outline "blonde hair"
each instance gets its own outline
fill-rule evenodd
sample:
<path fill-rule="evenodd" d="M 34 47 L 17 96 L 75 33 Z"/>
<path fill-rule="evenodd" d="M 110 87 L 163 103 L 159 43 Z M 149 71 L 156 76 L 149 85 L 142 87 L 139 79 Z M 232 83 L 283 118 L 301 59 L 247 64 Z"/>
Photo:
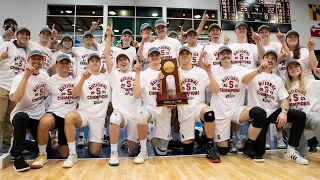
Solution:
<path fill-rule="evenodd" d="M 299 76 L 299 87 L 298 91 L 303 94 L 305 95 L 306 91 L 307 78 L 306 80 L 304 73 L 304 71 L 303 73 L 300 63 L 299 65 L 301 72 L 301 74 Z M 288 66 L 286 70 L 285 89 L 286 88 L 289 93 L 292 87 L 292 78 L 289 74 L 288 70 Z"/>

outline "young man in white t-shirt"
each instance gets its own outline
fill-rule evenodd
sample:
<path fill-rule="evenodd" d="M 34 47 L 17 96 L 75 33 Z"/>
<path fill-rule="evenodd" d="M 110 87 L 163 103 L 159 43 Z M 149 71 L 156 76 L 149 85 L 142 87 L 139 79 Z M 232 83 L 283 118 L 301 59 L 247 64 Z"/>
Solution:
<path fill-rule="evenodd" d="M 160 49 L 156 47 L 151 47 L 148 51 L 148 58 L 150 62 L 150 67 L 142 72 L 142 66 L 140 63 L 136 63 L 133 69 L 136 73 L 135 78 L 133 91 L 134 95 L 134 98 L 138 99 L 141 98 L 143 103 L 143 107 L 139 109 L 139 113 L 137 116 L 137 127 L 139 135 L 140 147 L 141 145 L 140 152 L 134 159 L 134 163 L 139 164 L 144 163 L 144 161 L 148 159 L 148 154 L 146 144 L 147 144 L 148 128 L 148 122 L 153 121 L 155 124 L 154 134 L 151 140 L 153 146 L 157 155 L 166 155 L 171 133 L 171 110 L 166 107 L 156 107 L 156 97 L 160 90 L 160 85 L 158 76 L 160 72 L 160 68 L 161 66 L 160 62 L 161 60 Z"/>
<path fill-rule="evenodd" d="M 179 69 L 182 88 L 182 91 L 187 93 L 188 105 L 182 106 L 177 106 L 178 114 L 178 118 L 180 125 L 180 132 L 181 140 L 183 144 L 183 151 L 185 155 L 189 155 L 193 153 L 194 148 L 195 130 L 195 122 L 199 121 L 203 122 L 204 126 L 204 130 L 206 137 L 206 143 L 205 148 L 206 154 L 206 158 L 210 160 L 210 162 L 216 163 L 220 163 L 220 157 L 216 153 L 213 146 L 213 142 L 215 125 L 215 115 L 211 108 L 205 104 L 205 89 L 207 88 L 213 92 L 214 84 L 215 82 L 211 70 L 211 65 L 207 61 L 203 62 L 203 69 L 192 65 L 192 52 L 190 48 L 184 46 L 179 49 L 179 59 L 181 67 Z"/>
<path fill-rule="evenodd" d="M 138 51 L 137 52 L 137 58 L 135 59 L 138 59 L 142 65 L 143 70 L 145 70 L 150 67 L 149 66 L 150 62 L 147 57 L 143 57 L 143 53 L 144 51 L 148 51 L 149 47 L 150 43 L 151 44 L 152 31 L 152 27 L 151 25 L 147 23 L 143 23 L 140 27 L 140 34 L 142 38 L 141 42 L 140 42 Z"/>
<path fill-rule="evenodd" d="M 39 50 L 34 50 L 29 54 L 28 61 L 28 65 L 25 69 L 23 73 L 18 74 L 14 79 L 11 87 L 10 94 L 10 100 L 17 103 L 17 104 L 11 113 L 10 118 L 14 127 L 13 136 L 13 144 L 12 144 L 15 156 L 14 166 L 13 166 L 16 171 L 25 171 L 31 168 L 29 166 L 25 161 L 22 155 L 22 151 L 24 150 L 24 145 L 26 130 L 28 129 L 31 133 L 37 144 L 37 135 L 39 120 L 45 112 L 45 108 L 42 102 L 45 98 L 45 80 L 49 77 L 46 72 L 40 71 L 43 64 L 44 58 Z M 47 150 L 51 150 L 51 146 L 47 146 Z M 48 134 L 45 135 L 49 136 Z"/>
<path fill-rule="evenodd" d="M 185 32 L 185 36 L 182 36 L 180 42 L 185 42 L 183 41 L 187 40 L 187 45 L 183 45 L 189 47 L 192 51 L 192 62 L 193 66 L 198 66 L 198 63 L 201 57 L 201 61 L 203 58 L 204 54 L 201 54 L 201 53 L 204 49 L 203 50 L 204 46 L 202 45 L 197 44 L 198 36 L 197 31 L 193 29 L 190 29 Z"/>
<path fill-rule="evenodd" d="M 75 138 L 76 134 L 76 128 L 87 126 L 89 127 L 89 133 L 88 137 L 89 145 L 89 149 L 90 153 L 94 156 L 98 156 L 101 150 L 102 146 L 105 128 L 104 125 L 105 123 L 106 113 L 109 103 L 111 87 L 110 86 L 106 74 L 100 73 L 101 62 L 100 57 L 98 53 L 92 53 L 88 55 L 88 69 L 82 75 L 80 80 L 75 87 L 71 91 L 73 97 L 79 97 L 79 105 L 78 110 L 67 113 L 65 119 L 65 133 L 67 138 L 69 151 L 69 155 L 67 159 L 63 162 L 63 167 L 70 168 L 74 166 L 77 161 L 76 144 Z"/>
<path fill-rule="evenodd" d="M 58 71 L 58 74 L 56 74 L 47 79 L 45 83 L 45 90 L 47 95 L 51 98 L 51 102 L 47 110 L 47 113 L 42 116 L 40 120 L 38 131 L 38 144 L 39 152 L 38 156 L 32 164 L 30 168 L 42 168 L 47 162 L 47 155 L 46 150 L 48 139 L 47 135 L 49 131 L 54 129 L 58 129 L 58 145 L 59 143 L 58 151 L 61 157 L 65 158 L 68 156 L 68 152 L 67 140 L 64 132 L 65 116 L 67 113 L 75 110 L 77 105 L 77 98 L 72 96 L 71 90 L 75 86 L 79 79 L 68 75 L 71 71 L 71 60 L 68 55 L 62 54 L 57 57 L 56 62 L 56 67 Z"/>
<path fill-rule="evenodd" d="M 263 156 L 265 152 L 266 134 L 270 123 L 275 123 L 279 128 L 284 127 L 288 123 L 292 123 L 288 145 L 285 155 L 286 158 L 294 161 L 299 164 L 308 164 L 308 160 L 307 160 L 300 155 L 298 151 L 294 149 L 299 146 L 300 138 L 305 126 L 306 118 L 306 114 L 300 110 L 289 109 L 289 103 L 288 99 L 289 95 L 287 91 L 284 86 L 282 79 L 278 76 L 272 73 L 273 68 L 277 66 L 277 54 L 274 50 L 269 50 L 264 54 L 262 63 L 257 70 L 251 72 L 242 77 L 242 83 L 247 84 L 248 88 L 248 106 L 258 106 L 264 109 L 267 113 L 267 117 L 266 122 L 263 127 L 257 139 L 255 144 L 257 152 L 259 156 Z"/>
<path fill-rule="evenodd" d="M 111 36 L 111 28 L 107 27 L 106 31 L 107 37 L 106 42 L 105 53 L 109 82 L 113 92 L 112 99 L 113 111 L 110 117 L 110 123 L 109 130 L 111 150 L 109 165 L 114 166 L 119 166 L 118 153 L 118 143 L 120 132 L 120 128 L 127 127 L 127 135 L 128 135 L 126 144 L 128 145 L 128 150 L 130 154 L 137 154 L 139 147 L 138 145 L 139 141 L 139 137 L 138 135 L 136 118 L 138 114 L 139 107 L 141 107 L 141 98 L 137 99 L 133 97 L 133 84 L 135 77 L 135 73 L 130 70 L 130 61 L 129 57 L 125 54 L 121 54 L 116 57 L 116 61 L 120 71 L 113 68 L 113 61 L 110 56 L 111 46 L 111 38 L 108 37 Z"/>
<path fill-rule="evenodd" d="M 212 94 L 210 105 L 215 111 L 216 124 L 215 131 L 215 141 L 220 155 L 226 155 L 229 151 L 229 145 L 231 122 L 238 124 L 242 124 L 253 119 L 248 131 L 249 136 L 243 151 L 243 155 L 250 158 L 254 161 L 260 162 L 264 159 L 256 154 L 255 141 L 259 134 L 263 125 L 266 120 L 266 112 L 262 108 L 255 106 L 244 106 L 246 85 L 241 82 L 242 77 L 250 71 L 250 70 L 242 66 L 232 65 L 232 51 L 226 46 L 221 46 L 218 51 L 218 56 L 221 66 L 215 66 L 211 69 L 216 83 L 214 83 L 215 90 Z"/>
<path fill-rule="evenodd" d="M 54 65 L 54 61 L 52 58 L 52 51 L 47 47 L 48 43 L 51 43 L 51 39 L 54 35 L 55 36 L 53 32 L 50 28 L 46 27 L 41 29 L 39 35 L 40 39 L 39 42 L 35 42 L 31 41 L 27 44 L 27 48 L 28 52 L 31 52 L 33 50 L 40 50 L 44 59 L 44 61 L 42 69 L 50 75 L 51 75 L 50 68 Z"/>
<path fill-rule="evenodd" d="M 0 89 L 0 127 L 3 131 L 3 139 L 2 148 L 8 150 L 9 146 L 10 148 L 12 133 L 12 125 L 10 122 L 10 114 L 16 104 L 9 99 L 9 94 L 12 83 L 15 76 L 22 72 L 25 67 L 27 56 L 25 47 L 28 42 L 30 38 L 30 31 L 26 28 L 21 28 L 17 30 L 17 34 L 16 36 L 17 40 L 11 41 L 7 41 L 3 42 L 0 46 Z"/>
<path fill-rule="evenodd" d="M 178 39 L 178 35 L 176 31 L 170 31 L 167 33 L 168 37 L 169 37 L 173 39 L 179 40 Z"/>

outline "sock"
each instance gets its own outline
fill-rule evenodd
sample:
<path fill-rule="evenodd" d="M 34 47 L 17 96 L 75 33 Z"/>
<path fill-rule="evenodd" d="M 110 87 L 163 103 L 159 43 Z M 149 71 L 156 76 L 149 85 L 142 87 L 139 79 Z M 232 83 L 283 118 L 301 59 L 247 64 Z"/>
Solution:
<path fill-rule="evenodd" d="M 68 142 L 69 154 L 77 154 L 76 151 L 76 142 L 75 141 L 73 142 Z"/>
<path fill-rule="evenodd" d="M 178 139 L 178 137 L 179 133 L 173 132 L 172 142 L 173 141 L 179 140 Z"/>
<path fill-rule="evenodd" d="M 30 138 L 30 133 L 27 133 L 25 137 L 25 140 L 29 140 Z"/>
<path fill-rule="evenodd" d="M 254 140 L 252 140 L 248 138 L 247 143 L 247 144 L 254 145 L 256 141 Z"/>
<path fill-rule="evenodd" d="M 80 136 L 84 137 L 84 132 L 79 132 L 79 138 Z"/>
<path fill-rule="evenodd" d="M 111 151 L 117 151 L 117 145 L 119 144 L 115 143 L 117 144 L 111 144 Z"/>
<path fill-rule="evenodd" d="M 40 145 L 38 143 L 39 153 L 44 154 L 46 154 L 46 150 L 47 144 L 41 145 Z"/>
<path fill-rule="evenodd" d="M 147 139 L 141 140 L 140 138 L 139 142 L 140 140 L 140 147 L 141 145 L 140 151 L 147 151 L 147 149 L 146 145 Z"/>
<path fill-rule="evenodd" d="M 289 154 L 293 154 L 294 150 L 295 152 L 295 147 L 288 145 L 287 150 L 288 155 Z"/>
<path fill-rule="evenodd" d="M 235 131 L 234 134 L 236 139 L 239 140 L 240 138 L 240 131 Z"/>

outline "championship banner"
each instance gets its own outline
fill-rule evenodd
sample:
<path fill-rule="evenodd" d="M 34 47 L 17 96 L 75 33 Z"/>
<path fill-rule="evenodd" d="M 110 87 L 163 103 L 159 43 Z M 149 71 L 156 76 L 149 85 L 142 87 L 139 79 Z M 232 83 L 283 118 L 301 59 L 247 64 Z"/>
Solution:
<path fill-rule="evenodd" d="M 315 21 L 320 21 L 320 5 L 314 5 L 310 4 L 308 5 L 309 7 L 309 19 Z"/>

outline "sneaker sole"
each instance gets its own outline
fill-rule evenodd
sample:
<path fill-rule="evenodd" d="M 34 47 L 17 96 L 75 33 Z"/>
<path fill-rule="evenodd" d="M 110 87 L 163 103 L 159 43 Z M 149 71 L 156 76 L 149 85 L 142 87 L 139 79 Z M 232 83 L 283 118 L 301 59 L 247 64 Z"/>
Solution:
<path fill-rule="evenodd" d="M 285 159 L 293 162 L 297 164 L 304 165 L 308 165 L 308 163 L 299 163 L 297 162 L 293 159 L 292 159 L 289 157 L 285 155 Z"/>
<path fill-rule="evenodd" d="M 252 160 L 253 162 L 257 162 L 260 163 L 264 162 L 264 159 L 253 159 L 245 154 L 242 154 L 242 158 Z"/>
<path fill-rule="evenodd" d="M 16 167 L 14 165 L 13 167 L 16 172 L 21 172 L 26 171 L 30 169 L 30 167 L 28 167 L 20 169 L 16 169 Z"/>
<path fill-rule="evenodd" d="M 211 159 L 210 160 L 207 156 L 206 158 L 212 163 L 220 163 L 222 161 L 219 159 L 215 160 Z"/>
<path fill-rule="evenodd" d="M 43 167 L 47 162 L 46 162 L 42 165 L 31 165 L 31 169 L 39 169 Z"/>
<path fill-rule="evenodd" d="M 110 166 L 119 166 L 119 162 L 117 163 L 109 163 Z"/>

